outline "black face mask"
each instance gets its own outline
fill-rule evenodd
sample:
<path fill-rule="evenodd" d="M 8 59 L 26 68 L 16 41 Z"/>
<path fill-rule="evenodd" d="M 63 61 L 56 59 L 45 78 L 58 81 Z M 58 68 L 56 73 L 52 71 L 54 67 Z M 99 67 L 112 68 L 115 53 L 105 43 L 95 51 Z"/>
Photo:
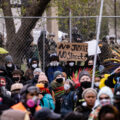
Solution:
<path fill-rule="evenodd" d="M 34 79 L 38 80 L 39 75 L 35 75 Z"/>
<path fill-rule="evenodd" d="M 14 69 L 14 65 L 12 63 L 12 66 L 8 67 L 6 63 L 6 68 L 9 70 L 13 70 Z"/>
<path fill-rule="evenodd" d="M 86 88 L 90 88 L 91 86 L 91 82 L 85 81 L 83 82 L 81 82 L 81 87 Z"/>
<path fill-rule="evenodd" d="M 63 78 L 57 78 L 56 80 L 58 83 L 62 83 L 63 82 Z"/>
<path fill-rule="evenodd" d="M 48 87 L 48 83 L 46 83 L 44 85 L 46 89 Z"/>
<path fill-rule="evenodd" d="M 18 93 L 13 93 L 12 92 L 11 97 L 14 101 L 15 99 L 15 103 L 18 103 L 20 100 L 20 94 Z"/>
<path fill-rule="evenodd" d="M 37 83 L 38 81 L 38 79 L 39 75 L 35 75 L 33 81 L 33 83 Z"/>
<path fill-rule="evenodd" d="M 118 103 L 114 103 L 114 105 L 119 111 L 120 113 L 120 102 L 116 102 Z"/>
<path fill-rule="evenodd" d="M 93 65 L 88 65 L 88 68 L 93 68 Z"/>
<path fill-rule="evenodd" d="M 13 77 L 13 81 L 16 82 L 20 80 L 19 77 Z"/>

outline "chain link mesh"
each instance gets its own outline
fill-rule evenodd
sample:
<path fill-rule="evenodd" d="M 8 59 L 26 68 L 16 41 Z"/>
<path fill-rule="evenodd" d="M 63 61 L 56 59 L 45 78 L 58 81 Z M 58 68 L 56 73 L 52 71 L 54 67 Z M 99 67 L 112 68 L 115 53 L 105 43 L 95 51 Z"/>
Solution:
<path fill-rule="evenodd" d="M 72 42 L 83 42 L 92 40 L 96 38 L 96 31 L 98 19 L 95 17 L 72 18 L 72 23 L 70 28 L 70 22 L 68 17 L 61 18 L 57 17 L 55 19 L 47 18 L 41 18 L 37 17 L 37 18 L 32 17 L 28 18 L 12 18 L 6 17 L 8 18 L 2 18 L 1 16 L 0 21 L 0 47 L 7 49 L 14 59 L 17 64 L 27 64 L 28 60 L 33 57 L 38 57 L 40 61 L 40 64 L 43 70 L 48 65 L 50 61 L 49 59 L 50 55 L 56 51 L 57 43 L 58 42 L 70 42 L 69 35 L 71 26 L 72 28 Z M 119 59 L 120 54 L 119 45 L 119 30 L 117 26 L 119 26 L 119 20 L 120 18 L 117 18 L 117 23 L 116 27 L 114 21 L 115 18 L 103 17 L 102 22 L 100 38 L 99 45 L 101 49 L 101 54 L 99 54 L 99 59 L 101 63 L 103 63 L 105 59 L 111 58 L 118 59 Z M 6 54 L 0 54 L 0 64 L 3 64 L 4 60 L 5 59 L 3 59 Z M 117 38 L 115 37 L 115 33 L 117 34 Z M 54 21 L 56 20 L 57 22 Z M 50 21 L 49 23 L 47 22 Z M 114 31 L 116 30 L 117 32 Z"/>

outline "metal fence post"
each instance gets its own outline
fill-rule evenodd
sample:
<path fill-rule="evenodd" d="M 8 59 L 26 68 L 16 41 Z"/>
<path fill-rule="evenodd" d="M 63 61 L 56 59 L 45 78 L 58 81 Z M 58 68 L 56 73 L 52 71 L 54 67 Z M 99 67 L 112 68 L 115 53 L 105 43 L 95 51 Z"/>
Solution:
<path fill-rule="evenodd" d="M 46 35 L 46 31 L 43 31 L 43 72 L 45 72 L 45 41 Z"/>
<path fill-rule="evenodd" d="M 70 34 L 70 44 L 72 41 L 72 17 L 71 8 L 69 12 L 69 18 L 70 16 L 69 20 L 69 24 Z"/>
<path fill-rule="evenodd" d="M 96 35 L 97 33 L 99 20 L 99 16 L 96 16 Z"/>
<path fill-rule="evenodd" d="M 94 88 L 94 81 L 96 68 L 97 55 L 98 47 L 99 39 L 100 35 L 101 23 L 102 19 L 103 7 L 104 0 L 101 0 L 101 5 L 99 18 L 98 23 L 97 31 L 96 38 L 97 36 L 96 41 L 97 39 L 96 44 L 96 49 L 94 59 L 93 73 L 92 76 L 92 86 L 90 87 Z"/>

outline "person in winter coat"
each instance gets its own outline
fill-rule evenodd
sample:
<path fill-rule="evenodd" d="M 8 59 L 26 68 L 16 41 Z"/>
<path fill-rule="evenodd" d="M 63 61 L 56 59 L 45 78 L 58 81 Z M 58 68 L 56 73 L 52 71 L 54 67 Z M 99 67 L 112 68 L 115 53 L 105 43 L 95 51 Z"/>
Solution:
<path fill-rule="evenodd" d="M 31 57 L 30 64 L 30 68 L 33 72 L 35 68 L 39 68 L 39 59 L 37 57 L 33 57 L 32 59 Z"/>
<path fill-rule="evenodd" d="M 15 65 L 11 55 L 7 55 L 5 58 L 5 67 L 8 77 L 12 78 L 12 72 L 17 69 L 19 69 L 18 66 Z"/>
<path fill-rule="evenodd" d="M 54 101 L 55 103 L 55 94 L 50 85 L 47 77 L 45 73 L 43 72 L 42 71 L 39 75 L 38 82 L 36 83 L 42 84 L 40 83 L 44 84 L 44 88 L 46 91 L 46 92 L 51 94 Z"/>
<path fill-rule="evenodd" d="M 14 100 L 13 102 L 12 99 L 9 97 L 11 96 L 10 92 L 5 89 L 5 81 L 2 77 L 2 79 L 0 79 L 0 112 L 4 110 L 8 109 L 14 104 Z"/>
<path fill-rule="evenodd" d="M 65 79 L 62 72 L 58 71 L 57 70 L 54 74 L 54 79 L 51 83 L 51 85 L 50 83 L 51 87 L 55 94 L 55 102 L 56 104 L 55 107 L 56 105 L 55 112 L 60 113 L 60 110 L 61 104 L 60 100 L 64 93 L 64 85 Z"/>
<path fill-rule="evenodd" d="M 6 89 L 6 79 L 4 77 L 0 77 L 0 89 L 3 95 L 10 98 L 11 96 L 11 92 Z"/>
<path fill-rule="evenodd" d="M 41 68 L 35 68 L 33 72 L 34 78 L 33 77 L 32 83 L 33 85 L 37 84 L 39 76 L 39 75 L 42 71 Z"/>
<path fill-rule="evenodd" d="M 83 71 L 79 73 L 79 77 L 80 87 L 78 87 L 77 92 L 78 97 L 77 106 L 81 105 L 82 101 L 82 92 L 86 89 L 91 87 L 91 79 L 90 75 L 87 71 Z"/>
<path fill-rule="evenodd" d="M 43 72 L 42 71 L 39 75 L 37 83 L 43 83 L 47 88 L 49 83 L 49 82 L 47 77 L 45 73 Z"/>
<path fill-rule="evenodd" d="M 120 67 L 118 67 L 118 68 L 114 70 L 105 82 L 105 85 L 111 88 L 117 89 L 116 88 L 120 87 Z"/>
<path fill-rule="evenodd" d="M 6 82 L 6 86 L 5 86 L 7 90 L 10 90 L 11 84 L 12 86 L 12 81 L 10 77 L 8 77 L 7 73 L 4 67 L 2 66 L 0 66 L 0 77 L 4 78 Z"/>
<path fill-rule="evenodd" d="M 109 87 L 105 86 L 106 87 L 101 88 L 97 96 L 96 107 L 95 108 L 91 113 L 88 120 L 98 120 L 98 114 L 102 106 L 110 104 L 113 104 L 113 92 L 112 91 Z"/>
<path fill-rule="evenodd" d="M 31 69 L 27 69 L 25 72 L 24 76 L 25 78 L 25 83 L 23 84 L 27 84 L 31 83 L 34 78 L 33 71 Z"/>
<path fill-rule="evenodd" d="M 17 69 L 18 70 L 14 70 L 12 73 L 12 80 L 13 84 L 16 83 L 20 83 L 24 84 L 23 74 L 21 70 Z"/>
<path fill-rule="evenodd" d="M 84 103 L 79 106 L 76 107 L 75 110 L 76 111 L 80 113 L 83 113 L 84 117 L 85 115 L 85 120 L 88 120 L 88 118 L 93 109 L 95 105 L 95 102 L 97 97 L 97 93 L 95 89 L 91 88 L 88 88 L 84 90 L 82 94 L 82 96 L 85 101 Z"/>
<path fill-rule="evenodd" d="M 38 81 L 39 75 L 42 71 L 40 68 L 35 68 L 32 74 L 32 71 L 29 69 L 28 73 L 26 73 L 27 77 L 26 75 L 26 80 L 25 84 L 29 84 L 36 85 Z"/>
<path fill-rule="evenodd" d="M 64 116 L 69 113 L 75 110 L 74 109 L 74 108 L 78 97 L 75 91 L 72 91 L 72 87 L 73 87 L 69 79 L 69 82 L 68 80 L 64 83 L 64 87 L 65 93 L 64 94 L 61 98 L 61 107 L 60 111 L 63 116 Z"/>
<path fill-rule="evenodd" d="M 23 87 L 23 84 L 21 83 L 14 83 L 13 85 L 12 83 L 11 90 L 11 98 L 14 102 L 15 104 L 19 103 L 21 98 L 20 91 Z"/>
<path fill-rule="evenodd" d="M 54 79 L 54 72 L 57 71 L 63 72 L 63 69 L 59 62 L 59 58 L 56 54 L 52 54 L 50 57 L 50 62 L 48 66 L 47 66 L 45 71 L 47 72 L 45 72 L 48 78 L 49 83 L 51 83 Z"/>
<path fill-rule="evenodd" d="M 41 108 L 41 106 L 39 104 L 39 97 L 38 96 L 40 92 L 38 88 L 36 86 L 26 85 L 21 89 L 21 91 L 20 92 L 22 97 L 20 102 L 10 107 L 14 110 L 19 110 L 24 112 L 28 112 L 30 117 L 30 120 L 33 120 L 33 117 L 35 112 L 40 110 Z"/>
<path fill-rule="evenodd" d="M 40 105 L 42 108 L 45 107 L 50 109 L 54 111 L 55 109 L 55 104 L 50 92 L 49 89 L 46 89 L 43 83 L 39 83 L 35 85 L 40 89 L 40 95 L 39 93 L 40 101 Z"/>

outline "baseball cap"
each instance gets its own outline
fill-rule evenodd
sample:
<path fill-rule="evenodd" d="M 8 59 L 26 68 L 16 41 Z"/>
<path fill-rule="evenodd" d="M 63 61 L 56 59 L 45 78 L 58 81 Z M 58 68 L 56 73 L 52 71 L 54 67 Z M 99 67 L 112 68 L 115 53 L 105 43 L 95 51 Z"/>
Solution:
<path fill-rule="evenodd" d="M 49 119 L 60 119 L 61 117 L 61 115 L 54 112 L 47 108 L 42 108 L 41 110 L 35 113 L 35 120 Z"/>

